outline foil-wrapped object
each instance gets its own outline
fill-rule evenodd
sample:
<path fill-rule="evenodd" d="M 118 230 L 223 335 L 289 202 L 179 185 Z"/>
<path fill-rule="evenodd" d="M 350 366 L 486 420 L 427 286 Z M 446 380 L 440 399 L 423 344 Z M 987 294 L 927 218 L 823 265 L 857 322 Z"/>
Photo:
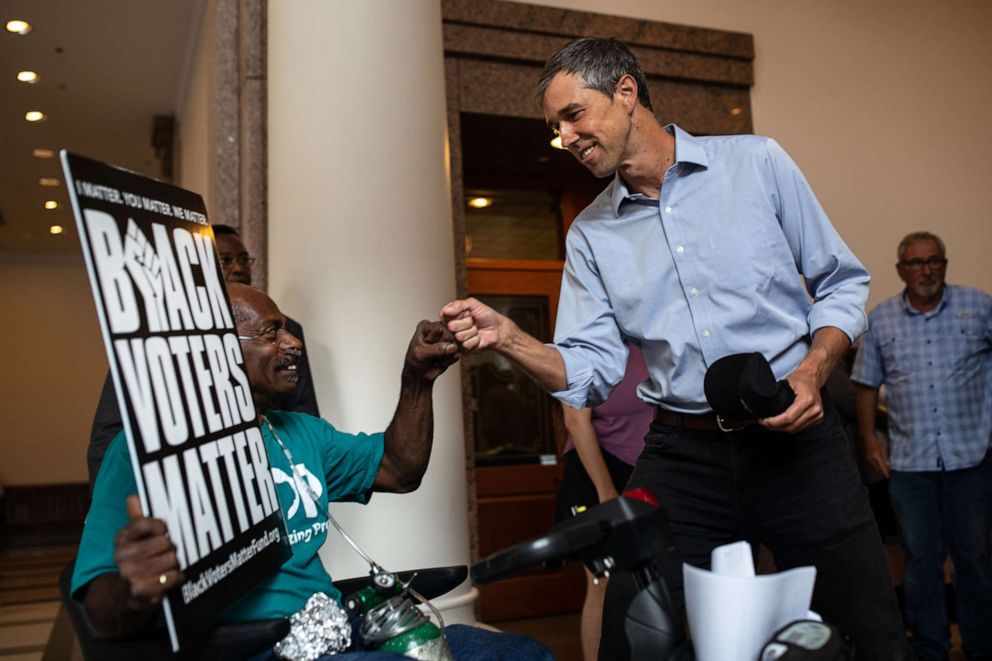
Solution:
<path fill-rule="evenodd" d="M 273 647 L 278 658 L 294 661 L 313 661 L 321 656 L 334 654 L 346 650 L 351 643 L 351 629 L 346 612 L 332 599 L 326 594 L 318 592 L 311 596 L 304 608 L 290 617 L 290 633 Z"/>

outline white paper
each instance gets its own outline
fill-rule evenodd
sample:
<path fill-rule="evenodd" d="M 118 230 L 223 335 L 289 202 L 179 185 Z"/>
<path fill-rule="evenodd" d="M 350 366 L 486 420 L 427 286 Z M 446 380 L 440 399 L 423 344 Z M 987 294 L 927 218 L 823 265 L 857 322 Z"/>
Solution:
<path fill-rule="evenodd" d="M 697 661 L 754 661 L 776 630 L 795 620 L 807 618 L 816 574 L 815 567 L 802 567 L 775 574 L 755 576 L 750 545 L 744 541 L 716 548 L 711 554 L 712 572 L 684 564 L 683 569 L 687 613 Z"/>

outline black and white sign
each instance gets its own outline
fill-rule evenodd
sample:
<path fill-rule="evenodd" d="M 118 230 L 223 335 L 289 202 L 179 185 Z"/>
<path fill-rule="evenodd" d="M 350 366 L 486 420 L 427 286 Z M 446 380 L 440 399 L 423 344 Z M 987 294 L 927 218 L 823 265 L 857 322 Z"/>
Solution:
<path fill-rule="evenodd" d="M 186 580 L 167 596 L 164 611 L 174 651 L 206 627 L 232 603 L 283 564 L 290 551 L 225 286 L 203 200 L 199 195 L 152 179 L 63 151 L 61 156 L 126 433 L 143 513 L 165 521 Z"/>

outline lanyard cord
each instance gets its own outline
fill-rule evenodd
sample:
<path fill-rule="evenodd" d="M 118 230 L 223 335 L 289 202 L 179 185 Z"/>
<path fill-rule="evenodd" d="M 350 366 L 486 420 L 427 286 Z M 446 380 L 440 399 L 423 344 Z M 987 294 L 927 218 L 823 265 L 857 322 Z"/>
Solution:
<path fill-rule="evenodd" d="M 308 482 L 298 469 L 290 451 L 281 439 L 268 419 L 263 414 L 261 418 L 282 450 L 293 472 L 294 477 L 298 484 L 302 485 L 315 505 L 319 506 L 319 499 Z M 327 509 L 326 514 L 330 522 L 339 533 L 364 561 L 369 564 L 375 574 L 383 571 L 382 567 L 371 558 L 346 532 Z"/>
<path fill-rule="evenodd" d="M 370 565 L 374 581 L 381 576 L 388 575 L 395 578 L 394 573 L 386 571 L 376 562 L 356 543 L 331 514 L 329 510 L 325 511 L 330 522 L 338 532 L 363 560 Z M 279 436 L 272 424 L 263 414 L 261 418 L 282 450 L 284 455 L 289 463 L 297 483 L 302 485 L 315 505 L 319 505 L 319 500 L 309 483 L 300 473 L 290 451 Z M 403 588 L 413 595 L 430 609 L 437 619 L 441 630 L 444 631 L 444 622 L 441 614 L 433 604 L 410 586 L 416 574 Z"/>

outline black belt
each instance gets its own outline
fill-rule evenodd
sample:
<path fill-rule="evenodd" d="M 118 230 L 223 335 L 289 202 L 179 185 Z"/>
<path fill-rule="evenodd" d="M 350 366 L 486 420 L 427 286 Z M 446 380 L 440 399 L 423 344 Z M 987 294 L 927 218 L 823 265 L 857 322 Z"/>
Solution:
<path fill-rule="evenodd" d="M 712 431 L 716 430 L 727 431 L 737 431 L 758 423 L 756 419 L 722 419 L 716 413 L 694 414 L 681 413 L 667 410 L 659 407 L 655 407 L 654 422 L 683 429 Z"/>

